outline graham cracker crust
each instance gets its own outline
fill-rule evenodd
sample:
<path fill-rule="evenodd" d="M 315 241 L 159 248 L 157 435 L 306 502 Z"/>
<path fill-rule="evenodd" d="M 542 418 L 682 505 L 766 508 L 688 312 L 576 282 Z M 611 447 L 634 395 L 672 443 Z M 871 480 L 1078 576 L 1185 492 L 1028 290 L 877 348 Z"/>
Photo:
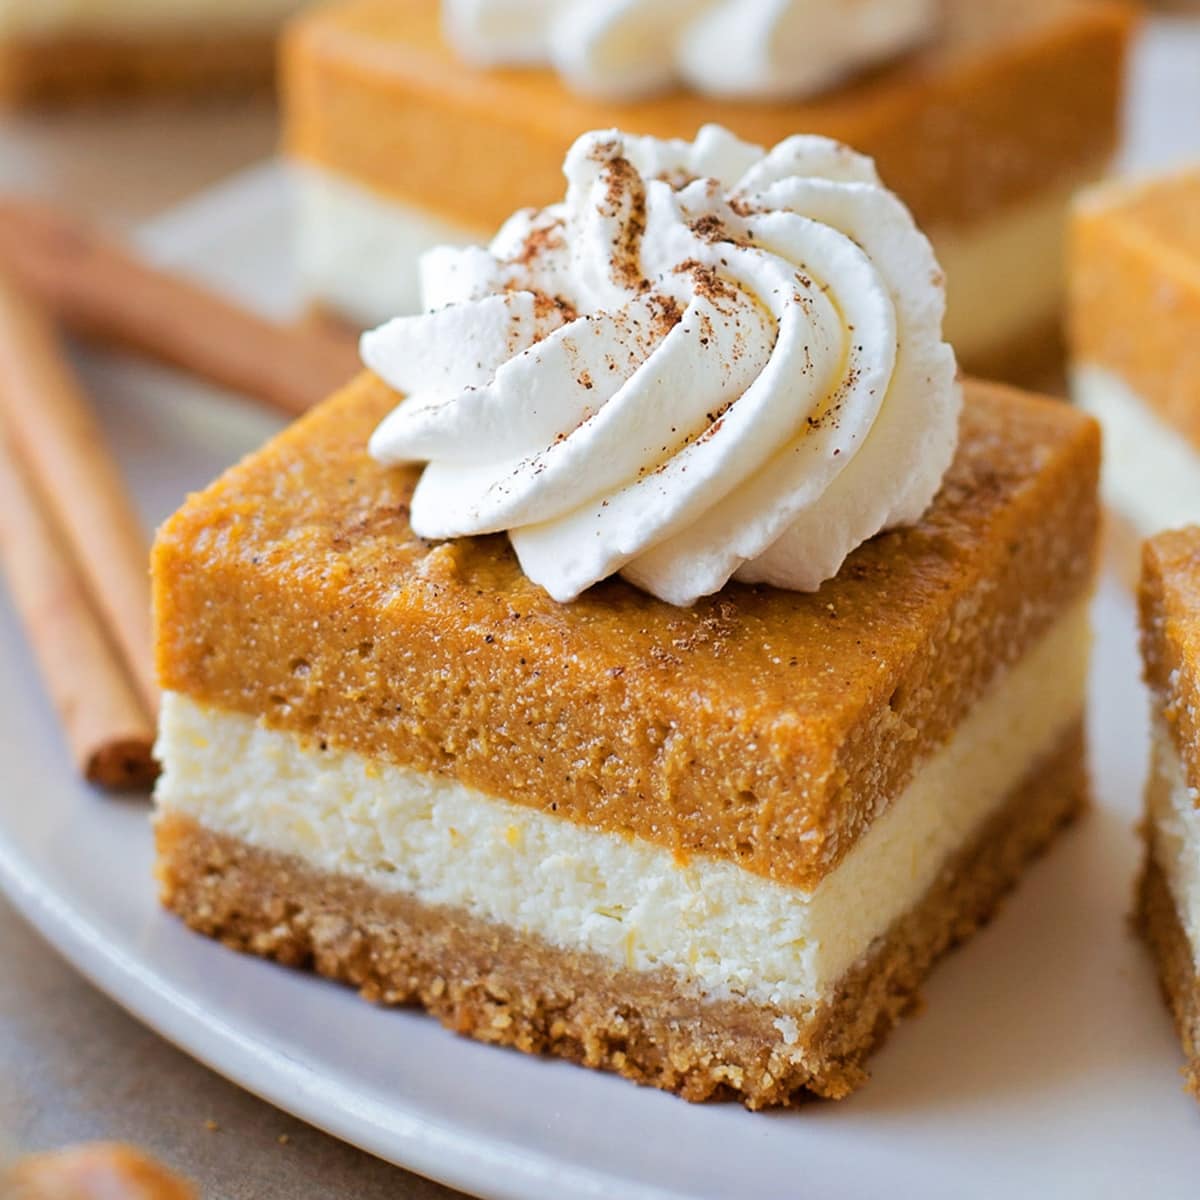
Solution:
<path fill-rule="evenodd" d="M 270 86 L 274 77 L 276 36 L 274 30 L 215 35 L 195 30 L 136 38 L 69 37 L 32 41 L 0 43 L 0 105 L 70 102 L 102 96 L 137 95 L 160 93 L 239 92 Z"/>
<path fill-rule="evenodd" d="M 1173 1016 L 1187 1062 L 1183 1070 L 1187 1091 L 1200 1100 L 1200 979 L 1188 940 L 1179 920 L 1175 904 L 1161 869 L 1148 854 L 1138 886 L 1135 920 L 1139 932 L 1149 947 L 1156 963 L 1163 996 Z"/>
<path fill-rule="evenodd" d="M 1026 865 L 1087 802 L 1083 722 L 1079 722 L 1026 778 L 974 842 L 953 860 L 917 907 L 897 922 L 822 1004 L 779 1008 L 737 999 L 712 1000 L 685 988 L 671 972 L 636 972 L 589 953 L 565 949 L 453 909 L 425 905 L 404 895 L 384 893 L 353 879 L 316 873 L 299 860 L 261 850 L 207 829 L 190 816 L 165 810 L 157 821 L 158 874 L 162 902 L 194 929 L 239 949 L 351 984 L 372 1002 L 421 1006 L 455 1032 L 529 1052 L 557 1056 L 673 1092 L 690 1101 L 735 1097 L 752 1109 L 785 1104 L 811 1093 L 836 1100 L 866 1082 L 865 1060 L 909 1008 L 934 961 L 989 920 Z M 799 1037 L 788 1045 L 774 1023 L 781 1016 L 795 1020 Z"/>

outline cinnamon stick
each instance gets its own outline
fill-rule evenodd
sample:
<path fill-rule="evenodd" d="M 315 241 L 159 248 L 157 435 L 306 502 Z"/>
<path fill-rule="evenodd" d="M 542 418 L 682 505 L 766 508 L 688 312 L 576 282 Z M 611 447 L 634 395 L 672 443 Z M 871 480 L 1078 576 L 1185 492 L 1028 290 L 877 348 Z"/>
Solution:
<path fill-rule="evenodd" d="M 112 638 L 147 714 L 156 715 L 159 695 L 153 668 L 147 540 L 117 467 L 105 450 L 103 436 L 86 395 L 66 362 L 57 333 L 44 309 L 0 276 L 0 417 L 74 556 L 97 609 Z"/>
<path fill-rule="evenodd" d="M 95 1143 L 32 1156 L 19 1161 L 6 1173 L 0 1174 L 0 1194 L 12 1200 L 197 1200 L 198 1193 L 192 1185 L 169 1171 L 157 1161 L 130 1146 L 116 1143 Z"/>
<path fill-rule="evenodd" d="M 91 782 L 109 789 L 148 787 L 158 772 L 152 756 L 153 729 L 87 596 L 68 553 L 38 504 L 32 487 L 20 466 L 5 428 L 0 425 L 0 555 L 14 603 L 24 625 L 78 769 Z"/>
<path fill-rule="evenodd" d="M 348 339 L 314 329 L 305 330 L 278 324 L 243 309 L 191 281 L 154 268 L 88 226 L 40 203 L 0 196 L 0 267 L 38 297 L 73 332 L 102 342 L 119 344 L 294 415 L 304 412 L 348 381 L 360 368 L 356 347 Z"/>

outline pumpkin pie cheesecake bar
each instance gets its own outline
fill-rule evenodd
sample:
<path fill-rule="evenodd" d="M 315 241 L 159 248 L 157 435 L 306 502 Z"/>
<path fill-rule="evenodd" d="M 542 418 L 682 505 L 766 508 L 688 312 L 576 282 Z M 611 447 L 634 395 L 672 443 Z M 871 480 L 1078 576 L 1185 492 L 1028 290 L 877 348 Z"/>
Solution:
<path fill-rule="evenodd" d="M 1113 513 L 1122 557 L 1136 568 L 1139 541 L 1160 531 L 1200 520 L 1200 167 L 1169 176 L 1096 188 L 1079 198 L 1072 226 L 1069 312 L 1072 390 L 1076 402 L 1100 420 L 1107 436 L 1102 491 Z"/>
<path fill-rule="evenodd" d="M 276 35 L 282 21 L 300 8 L 304 0 L 74 0 L 70 4 L 43 0 L 0 0 L 0 103 L 86 98 L 98 93 L 203 90 L 266 84 L 273 74 Z"/>
<path fill-rule="evenodd" d="M 1186 1059 L 1187 1090 L 1200 1097 L 1200 784 L 1200 527 L 1162 533 L 1145 544 L 1140 595 L 1143 662 L 1152 700 L 1152 750 L 1143 833 L 1147 844 L 1145 864 L 1139 887 L 1137 920 L 1155 959 L 1164 995 L 1177 1025 Z"/>
<path fill-rule="evenodd" d="M 950 284 L 946 334 L 967 369 L 990 377 L 1028 381 L 1060 367 L 1064 237 L 1072 191 L 1104 174 L 1116 146 L 1125 54 L 1134 10 L 1105 0 L 1024 0 L 992 5 L 970 0 L 760 4 L 723 0 L 696 17 L 695 7 L 579 0 L 555 6 L 523 0 L 430 0 L 343 0 L 316 8 L 291 25 L 283 53 L 286 144 L 299 169 L 299 257 L 309 297 L 317 306 L 364 326 L 419 308 L 415 256 L 433 243 L 484 241 L 513 210 L 554 198 L 562 155 L 581 130 L 615 126 L 656 137 L 692 137 L 703 122 L 717 118 L 741 137 L 767 147 L 800 130 L 827 134 L 870 154 L 932 240 Z"/>
<path fill-rule="evenodd" d="M 840 1098 L 865 1081 L 864 1060 L 915 998 L 935 959 L 989 918 L 1024 867 L 1086 803 L 1083 720 L 1097 523 L 1098 429 L 1065 405 L 977 382 L 961 387 L 941 331 L 942 281 L 928 243 L 867 160 L 824 138 L 791 138 L 766 155 L 710 128 L 692 145 L 597 132 L 580 139 L 567 159 L 567 201 L 513 218 L 489 248 L 436 251 L 425 260 L 426 313 L 393 321 L 363 339 L 368 372 L 186 504 L 160 531 L 154 553 L 163 772 L 157 794 L 158 873 L 163 901 L 193 927 L 238 948 L 345 980 L 378 1002 L 422 1005 L 458 1033 L 611 1070 L 696 1100 L 727 1094 L 760 1108 L 808 1091 Z"/>

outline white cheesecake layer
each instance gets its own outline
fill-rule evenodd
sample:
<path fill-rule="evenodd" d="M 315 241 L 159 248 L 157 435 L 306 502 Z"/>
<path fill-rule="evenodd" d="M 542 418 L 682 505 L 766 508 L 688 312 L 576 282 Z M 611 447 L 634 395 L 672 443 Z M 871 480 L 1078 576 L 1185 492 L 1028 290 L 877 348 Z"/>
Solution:
<path fill-rule="evenodd" d="M 1165 720 L 1157 713 L 1152 722 L 1151 779 L 1147 792 L 1147 815 L 1152 855 L 1165 876 L 1180 922 L 1191 947 L 1194 961 L 1200 966 L 1200 808 L 1200 794 L 1188 784 L 1184 765 Z"/>
<path fill-rule="evenodd" d="M 420 311 L 416 263 L 421 253 L 438 244 L 463 245 L 488 241 L 494 232 L 455 225 L 414 206 L 380 195 L 333 172 L 307 164 L 296 169 L 298 200 L 298 255 L 302 281 L 308 298 L 364 327 L 377 325 L 397 315 Z M 1064 243 L 1068 202 L 1075 186 L 1057 185 L 1030 201 L 965 228 L 928 231 L 948 282 L 948 310 L 943 332 L 961 357 L 986 354 L 1009 343 L 1057 313 L 1063 287 Z"/>
<path fill-rule="evenodd" d="M 240 31 L 270 28 L 301 7 L 305 0 L 0 0 L 0 39 L 44 39 L 62 36 L 135 36 L 192 29 L 215 33 L 225 30 Z"/>
<path fill-rule="evenodd" d="M 356 877 L 385 892 L 398 891 L 430 904 L 455 906 L 567 948 L 587 950 L 637 970 L 669 967 L 715 997 L 744 996 L 758 1002 L 799 1008 L 824 996 L 882 933 L 923 898 L 949 857 L 968 842 L 1040 760 L 1053 751 L 1082 713 L 1090 640 L 1086 605 L 1080 603 L 993 684 L 944 747 L 927 760 L 909 785 L 840 864 L 811 892 L 774 883 L 724 860 L 699 858 L 682 867 L 671 852 L 641 840 L 598 831 L 536 810 L 495 799 L 452 780 L 317 746 L 241 715 L 202 706 L 179 694 L 164 696 L 158 750 L 164 769 L 156 794 L 159 810 L 187 813 L 211 830 L 260 848 L 296 856 L 318 871 Z"/>
<path fill-rule="evenodd" d="M 1079 187 L 1101 173 L 1099 165 L 1094 172 L 1082 173 L 1068 184 L 1056 183 L 1028 201 L 984 218 L 965 229 L 950 228 L 927 230 L 947 279 L 947 310 L 942 333 L 961 358 L 990 355 L 1058 317 L 1065 286 L 1066 239 L 1071 199 Z"/>
<path fill-rule="evenodd" d="M 1125 518 L 1142 537 L 1200 521 L 1200 452 L 1182 433 L 1168 425 L 1120 376 L 1096 364 L 1079 364 L 1071 372 L 1071 392 L 1076 404 L 1096 418 L 1103 427 L 1104 443 L 1101 489 L 1106 504 Z"/>
<path fill-rule="evenodd" d="M 469 245 L 487 242 L 495 231 L 483 231 L 453 224 L 423 209 L 379 195 L 335 173 L 306 165 L 294 168 L 297 202 L 297 259 L 301 285 L 307 298 L 363 328 L 376 326 L 395 316 L 420 312 L 421 302 L 417 263 L 422 253 L 438 245 Z"/>

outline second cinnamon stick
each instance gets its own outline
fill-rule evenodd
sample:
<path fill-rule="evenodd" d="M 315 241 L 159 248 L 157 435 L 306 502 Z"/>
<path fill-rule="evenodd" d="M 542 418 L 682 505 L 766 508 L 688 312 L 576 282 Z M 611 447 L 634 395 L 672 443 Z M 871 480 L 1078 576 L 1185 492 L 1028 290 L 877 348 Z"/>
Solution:
<path fill-rule="evenodd" d="M 275 323 L 238 306 L 184 277 L 154 268 L 99 232 L 45 205 L 0 196 L 0 267 L 38 298 L 72 331 L 101 341 L 119 344 L 271 405 L 291 415 L 302 413 L 344 385 L 360 368 L 356 346 L 345 338 Z"/>

